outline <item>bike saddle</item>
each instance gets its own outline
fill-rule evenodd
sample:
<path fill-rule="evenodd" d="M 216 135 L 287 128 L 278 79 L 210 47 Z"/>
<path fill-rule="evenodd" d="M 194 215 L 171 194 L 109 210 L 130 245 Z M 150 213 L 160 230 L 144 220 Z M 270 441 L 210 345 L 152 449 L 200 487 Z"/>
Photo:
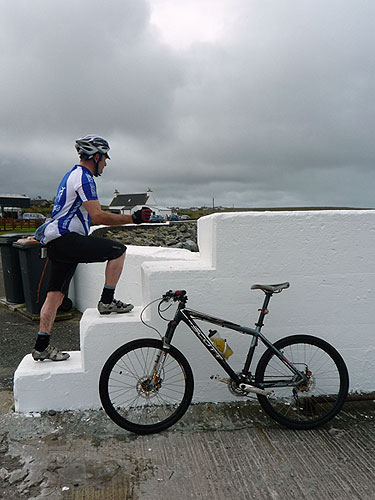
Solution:
<path fill-rule="evenodd" d="M 264 291 L 264 292 L 273 293 L 279 293 L 284 289 L 285 289 L 289 288 L 290 284 L 289 282 L 285 282 L 285 283 L 269 285 L 255 284 L 251 286 L 251 290 L 260 289 Z"/>

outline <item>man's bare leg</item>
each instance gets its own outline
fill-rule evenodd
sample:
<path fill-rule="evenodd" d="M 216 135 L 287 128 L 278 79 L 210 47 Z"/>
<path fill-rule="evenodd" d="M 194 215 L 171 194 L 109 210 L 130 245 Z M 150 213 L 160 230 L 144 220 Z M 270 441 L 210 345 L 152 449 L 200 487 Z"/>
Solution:
<path fill-rule="evenodd" d="M 57 311 L 61 304 L 64 298 L 64 293 L 57 291 L 48 292 L 48 293 L 40 313 L 40 326 L 39 331 L 48 334 L 50 334 L 56 317 Z"/>
<path fill-rule="evenodd" d="M 40 326 L 35 346 L 32 355 L 35 361 L 49 359 L 55 361 L 60 361 L 68 359 L 70 357 L 68 353 L 63 353 L 54 348 L 49 345 L 50 334 L 56 317 L 57 311 L 63 300 L 64 294 L 58 291 L 49 291 L 40 313 Z"/>
<path fill-rule="evenodd" d="M 105 273 L 105 285 L 107 286 L 116 287 L 122 272 L 124 264 L 125 258 L 125 252 L 121 256 L 116 259 L 111 260 L 107 262 Z"/>
<path fill-rule="evenodd" d="M 123 269 L 125 257 L 125 252 L 121 256 L 116 259 L 111 260 L 107 262 L 105 273 L 105 283 L 100 301 L 99 300 L 98 309 L 100 314 L 110 314 L 111 312 L 122 313 L 130 312 L 133 308 L 133 304 L 126 304 L 120 301 L 114 300 L 114 294 L 116 286 L 120 278 Z"/>

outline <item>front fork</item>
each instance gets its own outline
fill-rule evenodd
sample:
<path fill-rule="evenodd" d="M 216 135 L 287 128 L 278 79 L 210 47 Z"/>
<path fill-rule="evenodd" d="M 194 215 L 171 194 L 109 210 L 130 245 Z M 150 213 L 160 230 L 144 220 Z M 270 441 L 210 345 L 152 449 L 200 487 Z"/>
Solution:
<path fill-rule="evenodd" d="M 155 387 L 159 388 L 162 381 L 162 379 L 161 375 L 163 370 L 164 364 L 167 355 L 167 351 L 161 350 L 157 355 L 155 361 L 152 374 L 150 377 L 150 381 L 154 386 Z"/>
<path fill-rule="evenodd" d="M 174 319 L 168 323 L 167 331 L 163 339 L 163 347 L 158 353 L 156 357 L 153 369 L 153 372 L 150 378 L 153 384 L 157 386 L 163 381 L 161 375 L 168 352 L 170 348 L 170 344 L 174 333 L 177 327 L 180 320 L 178 319 Z"/>

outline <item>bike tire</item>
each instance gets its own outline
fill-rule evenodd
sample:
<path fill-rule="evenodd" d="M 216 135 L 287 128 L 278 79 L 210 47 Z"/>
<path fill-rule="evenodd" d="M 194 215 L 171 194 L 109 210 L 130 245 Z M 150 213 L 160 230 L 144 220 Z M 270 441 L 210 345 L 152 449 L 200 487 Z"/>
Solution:
<path fill-rule="evenodd" d="M 192 370 L 187 360 L 177 348 L 170 346 L 165 357 L 161 377 L 157 380 L 158 387 L 153 387 L 149 384 L 157 356 L 164 346 L 161 340 L 153 339 L 137 339 L 126 344 L 117 349 L 108 359 L 104 365 L 99 379 L 99 392 L 102 405 L 108 416 L 119 426 L 131 432 L 139 434 L 147 434 L 156 433 L 166 429 L 175 424 L 185 413 L 191 402 L 194 388 L 194 382 Z"/>
<path fill-rule="evenodd" d="M 274 393 L 270 396 L 257 395 L 260 405 L 267 414 L 279 423 L 289 428 L 304 430 L 316 428 L 330 421 L 341 409 L 348 393 L 349 379 L 347 368 L 343 359 L 336 349 L 325 341 L 319 338 L 307 335 L 296 335 L 282 338 L 273 345 L 278 349 L 283 352 L 284 356 L 300 370 L 311 372 L 308 385 L 298 387 L 294 389 L 290 387 L 266 387 Z M 261 387 L 271 383 L 277 379 L 292 379 L 292 373 L 276 355 L 272 349 L 268 348 L 258 362 L 255 375 L 255 383 Z"/>

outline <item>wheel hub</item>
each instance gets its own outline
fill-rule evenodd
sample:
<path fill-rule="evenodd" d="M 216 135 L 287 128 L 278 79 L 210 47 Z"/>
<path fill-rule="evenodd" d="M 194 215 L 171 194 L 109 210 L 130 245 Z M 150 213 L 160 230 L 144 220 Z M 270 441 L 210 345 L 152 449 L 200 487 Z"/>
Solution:
<path fill-rule="evenodd" d="M 155 381 L 153 380 L 149 377 L 145 378 L 138 381 L 137 386 L 137 391 L 140 396 L 146 398 L 155 397 L 158 392 L 161 386 L 161 380 Z"/>

